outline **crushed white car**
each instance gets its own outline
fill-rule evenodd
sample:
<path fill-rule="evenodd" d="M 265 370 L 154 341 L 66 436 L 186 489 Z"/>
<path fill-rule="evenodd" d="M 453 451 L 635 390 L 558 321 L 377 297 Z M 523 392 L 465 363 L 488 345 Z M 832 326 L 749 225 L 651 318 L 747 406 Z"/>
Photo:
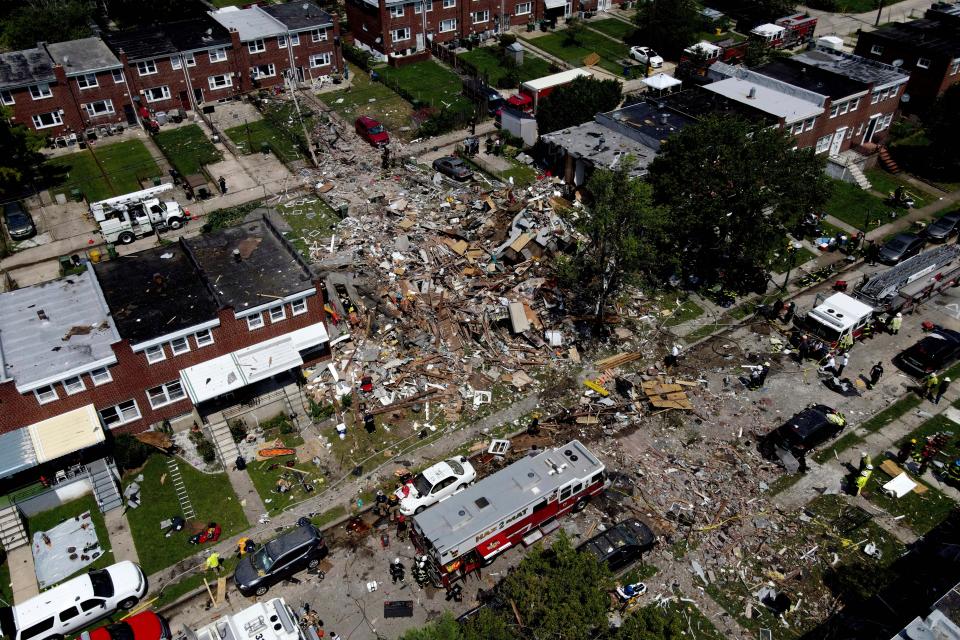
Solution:
<path fill-rule="evenodd" d="M 400 512 L 407 517 L 419 513 L 428 507 L 449 497 L 473 484 L 476 478 L 476 472 L 465 456 L 461 456 L 440 462 L 415 475 L 412 479 L 396 490 L 396 494 L 400 501 Z"/>

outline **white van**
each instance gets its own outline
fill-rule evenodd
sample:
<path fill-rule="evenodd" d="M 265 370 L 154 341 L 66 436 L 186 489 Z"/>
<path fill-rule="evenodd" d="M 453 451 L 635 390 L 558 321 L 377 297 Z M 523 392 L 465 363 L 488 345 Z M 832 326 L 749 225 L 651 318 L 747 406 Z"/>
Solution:
<path fill-rule="evenodd" d="M 84 628 L 120 609 L 127 610 L 135 606 L 147 591 L 147 581 L 139 566 L 129 561 L 124 561 L 100 570 L 93 570 L 82 576 L 69 580 L 18 605 L 0 608 L 0 632 L 7 640 L 34 640 L 61 639 L 65 636 Z"/>

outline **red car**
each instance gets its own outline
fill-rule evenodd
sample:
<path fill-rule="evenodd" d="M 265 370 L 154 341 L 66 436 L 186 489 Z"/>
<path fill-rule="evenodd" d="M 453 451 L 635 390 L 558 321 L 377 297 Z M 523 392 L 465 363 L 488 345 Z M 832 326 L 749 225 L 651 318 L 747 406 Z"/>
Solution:
<path fill-rule="evenodd" d="M 151 611 L 145 611 L 129 617 L 119 622 L 107 625 L 82 634 L 78 640 L 169 640 L 173 637 L 169 626 L 165 619 Z"/>
<path fill-rule="evenodd" d="M 390 140 L 389 134 L 385 130 L 381 123 L 367 116 L 361 116 L 356 119 L 355 124 L 356 133 L 375 147 L 380 147 L 389 144 Z"/>

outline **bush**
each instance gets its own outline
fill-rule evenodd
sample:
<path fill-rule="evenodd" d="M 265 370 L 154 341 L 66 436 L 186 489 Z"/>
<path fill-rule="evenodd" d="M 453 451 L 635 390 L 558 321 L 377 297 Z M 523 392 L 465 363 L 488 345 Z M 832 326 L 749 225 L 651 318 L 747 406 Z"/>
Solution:
<path fill-rule="evenodd" d="M 320 405 L 310 398 L 309 403 L 309 407 L 311 419 L 315 422 L 321 422 L 327 419 L 333 415 L 335 411 L 335 406 L 331 403 L 327 403 Z"/>
<path fill-rule="evenodd" d="M 228 425 L 231 435 L 235 443 L 241 443 L 247 436 L 248 431 L 244 422 L 240 418 L 228 423 Z"/>
<path fill-rule="evenodd" d="M 343 409 L 349 409 L 352 405 L 353 398 L 351 393 L 342 397 L 341 402 Z"/>
<path fill-rule="evenodd" d="M 154 450 L 151 446 L 145 444 L 133 436 L 126 434 L 119 434 L 114 440 L 114 458 L 117 465 L 121 470 L 126 470 L 135 469 L 143 466 Z"/>
<path fill-rule="evenodd" d="M 517 42 L 517 36 L 507 33 L 499 36 L 499 46 L 504 49 Z"/>
<path fill-rule="evenodd" d="M 346 59 L 366 71 L 370 70 L 374 63 L 374 59 L 372 54 L 357 47 L 343 42 L 342 47 L 343 54 Z"/>
<path fill-rule="evenodd" d="M 214 445 L 205 435 L 201 429 L 190 432 L 190 440 L 195 446 L 199 455 L 205 463 L 209 464 L 216 461 L 216 451 Z"/>

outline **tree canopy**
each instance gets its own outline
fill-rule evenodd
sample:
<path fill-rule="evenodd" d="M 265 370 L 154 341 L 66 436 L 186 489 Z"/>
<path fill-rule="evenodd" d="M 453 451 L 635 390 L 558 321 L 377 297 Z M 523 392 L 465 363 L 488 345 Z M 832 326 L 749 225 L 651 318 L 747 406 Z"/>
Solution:
<path fill-rule="evenodd" d="M 0 40 L 5 47 L 12 50 L 17 50 L 35 47 L 39 41 L 58 42 L 86 37 L 91 34 L 90 25 L 95 14 L 96 4 L 89 0 L 34 0 L 20 1 L 4 0 L 0 5 L 0 15 L 2 15 L 2 27 L 0 31 Z"/>
<path fill-rule="evenodd" d="M 610 111 L 618 106 L 622 98 L 622 84 L 616 80 L 601 80 L 591 77 L 583 76 L 566 85 L 557 88 L 539 102 L 536 116 L 539 132 L 543 134 L 584 123 L 592 119 L 596 113 Z"/>
<path fill-rule="evenodd" d="M 802 214 L 822 208 L 830 196 L 830 183 L 823 170 L 824 161 L 810 149 L 793 151 L 794 140 L 782 130 L 751 124 L 739 118 L 713 117 L 684 128 L 667 141 L 649 169 L 649 179 L 653 187 L 655 202 L 670 209 L 669 239 L 661 249 L 662 255 L 676 256 L 681 275 L 698 277 L 708 282 L 718 282 L 739 292 L 759 288 L 766 283 L 765 267 L 774 252 L 784 246 L 787 229 L 793 227 Z"/>
<path fill-rule="evenodd" d="M 25 187 L 36 178 L 44 158 L 40 151 L 44 143 L 44 136 L 21 125 L 14 125 L 9 121 L 10 109 L 3 108 L 0 112 L 0 148 L 3 152 L 0 156 L 0 198 L 6 199 L 19 196 Z"/>
<path fill-rule="evenodd" d="M 702 23 L 698 5 L 694 0 L 654 0 L 641 3 L 635 18 L 638 29 L 636 36 L 638 41 L 655 49 L 660 54 L 673 59 L 679 59 L 683 49 L 694 43 Z"/>
<path fill-rule="evenodd" d="M 923 119 L 927 132 L 927 137 L 931 140 L 930 152 L 927 157 L 930 168 L 936 177 L 948 181 L 954 181 L 960 178 L 960 146 L 960 134 L 956 126 L 956 114 L 960 113 L 960 85 L 954 84 L 937 100 Z"/>

